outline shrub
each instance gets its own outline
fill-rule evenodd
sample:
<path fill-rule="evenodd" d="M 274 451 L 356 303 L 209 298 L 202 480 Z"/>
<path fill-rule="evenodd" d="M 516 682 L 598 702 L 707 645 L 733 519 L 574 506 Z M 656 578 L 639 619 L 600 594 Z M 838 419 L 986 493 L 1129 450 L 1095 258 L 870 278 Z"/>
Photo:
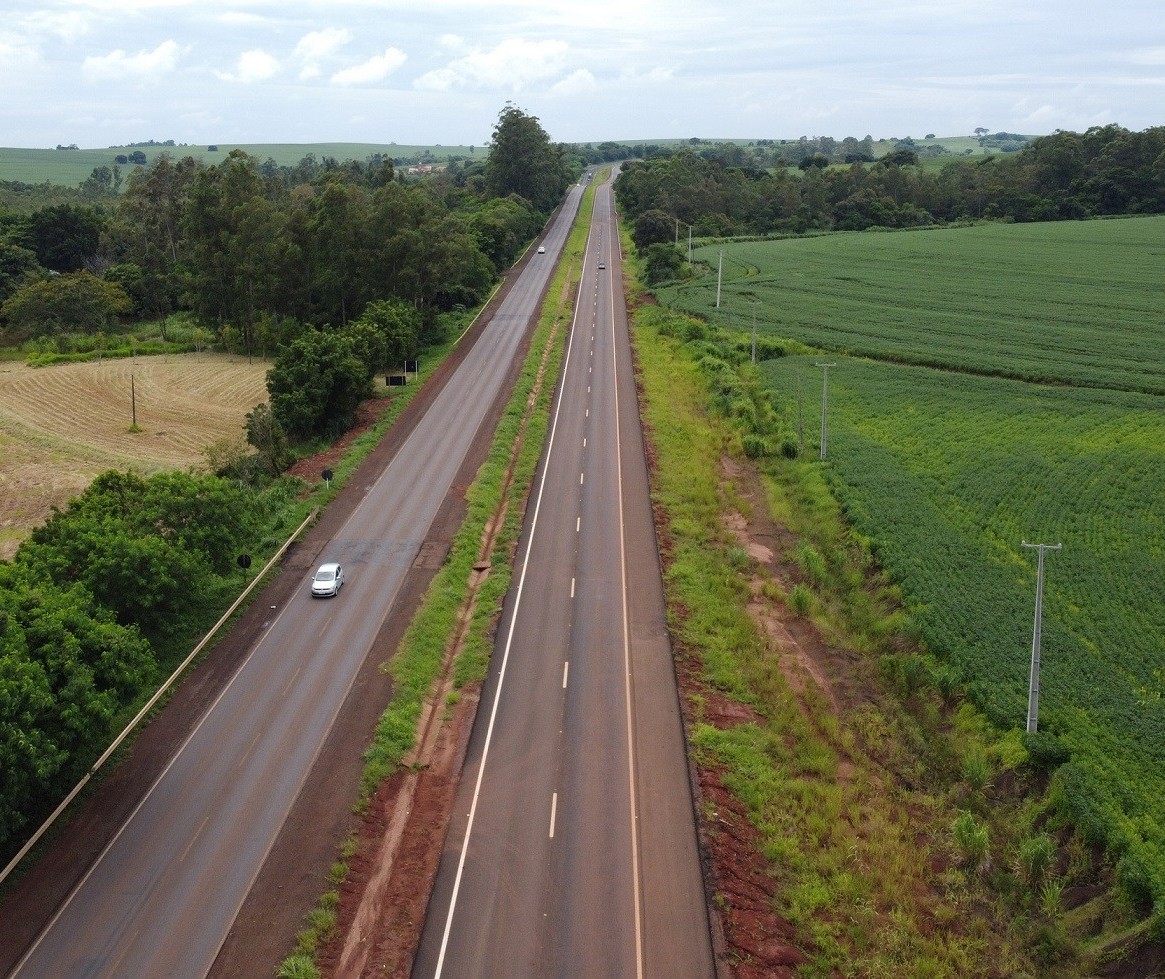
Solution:
<path fill-rule="evenodd" d="M 309 955 L 297 954 L 289 957 L 281 964 L 277 972 L 278 979 L 318 979 L 320 973 Z"/>
<path fill-rule="evenodd" d="M 794 586 L 789 596 L 789 606 L 798 614 L 803 616 L 808 615 L 813 606 L 814 598 L 812 590 L 805 585 L 800 583 Z"/>
<path fill-rule="evenodd" d="M 986 826 L 978 821 L 972 813 L 964 810 L 952 823 L 952 832 L 960 857 L 965 864 L 972 869 L 979 868 L 986 859 L 989 848 L 989 834 Z"/>
<path fill-rule="evenodd" d="M 1018 853 L 1018 863 L 1020 872 L 1030 883 L 1034 883 L 1042 878 L 1051 863 L 1055 850 L 1053 840 L 1046 834 L 1040 834 L 1022 841 Z"/>
<path fill-rule="evenodd" d="M 762 458 L 768 455 L 768 445 L 766 439 L 762 436 L 751 433 L 748 433 L 742 436 L 742 447 L 745 455 L 750 459 Z"/>

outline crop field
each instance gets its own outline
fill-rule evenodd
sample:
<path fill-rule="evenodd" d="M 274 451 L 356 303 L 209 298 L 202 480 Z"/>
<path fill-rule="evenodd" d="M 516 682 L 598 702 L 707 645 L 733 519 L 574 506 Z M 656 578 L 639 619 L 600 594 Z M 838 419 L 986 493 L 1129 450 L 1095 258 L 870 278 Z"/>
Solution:
<path fill-rule="evenodd" d="M 1165 217 L 1101 221 L 979 226 L 892 233 L 864 232 L 815 238 L 705 246 L 692 255 L 710 268 L 701 278 L 659 290 L 664 302 L 742 331 L 750 330 L 755 312 L 757 330 L 796 339 L 823 349 L 901 362 L 1046 382 L 1165 393 L 1165 297 L 1160 270 L 1165 266 Z M 723 247 L 723 278 L 720 309 L 716 309 L 716 266 Z"/>
<path fill-rule="evenodd" d="M 152 164 L 163 152 L 177 158 L 191 156 L 208 164 L 220 163 L 233 149 L 241 149 L 263 161 L 270 158 L 280 165 L 292 166 L 311 153 L 319 160 L 329 156 L 341 161 L 350 160 L 362 161 L 374 154 L 383 154 L 393 158 L 413 158 L 428 152 L 438 160 L 457 154 L 472 159 L 476 153 L 484 158 L 485 152 L 482 147 L 454 146 L 421 146 L 388 144 L 340 143 L 286 144 L 236 144 L 218 143 L 216 151 L 209 151 L 207 144 L 164 146 L 89 148 L 74 150 L 60 150 L 44 148 L 0 148 L 0 180 L 40 183 L 45 182 L 75 187 L 88 178 L 94 167 L 115 165 L 115 156 L 140 150 Z M 122 164 L 122 177 L 127 177 L 134 165 Z"/>
<path fill-rule="evenodd" d="M 1064 544 L 1046 558 L 1039 727 L 1057 735 L 1073 754 L 1065 779 L 1072 808 L 1088 830 L 1151 869 L 1153 896 L 1165 897 L 1165 601 L 1162 591 L 1165 543 L 1162 489 L 1165 484 L 1165 419 L 1160 398 L 1143 394 L 1053 387 L 840 357 L 829 377 L 829 462 L 831 481 L 851 524 L 867 539 L 880 563 L 901 586 L 924 641 L 952 665 L 979 704 L 1003 729 L 1023 727 L 1026 717 L 1037 558 L 1021 541 Z M 813 358 L 791 357 L 766 362 L 764 374 L 791 412 L 798 382 L 818 397 L 821 373 Z"/>
<path fill-rule="evenodd" d="M 948 664 L 973 699 L 1003 730 L 1024 730 L 1035 596 L 1036 556 L 1022 541 L 1064 545 L 1047 555 L 1039 726 L 1071 752 L 1057 779 L 1069 811 L 1088 838 L 1107 843 L 1131 892 L 1165 907 L 1165 435 L 1165 310 L 1160 271 L 1165 253 L 1165 219 L 1147 218 L 1083 223 L 985 226 L 915 233 L 836 235 L 822 238 L 725 245 L 722 307 L 715 311 L 715 275 L 661 291 L 665 299 L 748 336 L 755 312 L 757 333 L 792 338 L 825 350 L 830 363 L 827 477 L 849 520 L 896 583 L 927 647 Z M 822 357 L 788 356 L 761 365 L 790 430 L 796 426 L 799 391 L 809 441 L 817 436 Z M 699 254 L 715 266 L 717 248 Z"/>
<path fill-rule="evenodd" d="M 60 507 L 86 488 L 97 474 L 111 468 L 131 468 L 144 473 L 203 464 L 205 447 L 223 437 L 242 435 L 246 413 L 267 400 L 266 362 L 219 354 L 201 353 L 68 364 L 37 368 L 10 362 L 0 363 L 0 559 L 10 559 L 22 539 L 48 516 L 53 505 Z M 131 431 L 135 402 L 138 431 Z"/>

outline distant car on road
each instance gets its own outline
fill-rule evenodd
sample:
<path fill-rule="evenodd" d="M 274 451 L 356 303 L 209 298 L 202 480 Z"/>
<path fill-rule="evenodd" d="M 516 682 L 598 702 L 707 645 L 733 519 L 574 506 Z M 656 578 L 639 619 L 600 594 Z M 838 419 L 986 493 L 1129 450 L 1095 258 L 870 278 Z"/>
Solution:
<path fill-rule="evenodd" d="M 605 270 L 606 268 L 605 263 L 600 262 L 598 265 L 598 269 L 601 270 Z"/>
<path fill-rule="evenodd" d="M 544 246 L 539 245 L 537 249 L 537 254 L 545 254 L 546 250 Z"/>
<path fill-rule="evenodd" d="M 344 571 L 338 563 L 325 563 L 319 567 L 312 579 L 311 592 L 313 597 L 334 597 L 338 594 L 344 582 Z"/>

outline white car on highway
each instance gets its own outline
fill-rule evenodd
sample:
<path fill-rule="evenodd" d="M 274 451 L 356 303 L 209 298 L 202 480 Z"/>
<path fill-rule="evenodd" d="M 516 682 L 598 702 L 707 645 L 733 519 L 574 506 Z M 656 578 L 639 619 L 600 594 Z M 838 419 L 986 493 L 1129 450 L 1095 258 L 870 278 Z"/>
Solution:
<path fill-rule="evenodd" d="M 313 597 L 334 597 L 338 594 L 344 582 L 344 573 L 342 567 L 337 563 L 325 563 L 319 567 L 312 579 L 311 592 Z"/>

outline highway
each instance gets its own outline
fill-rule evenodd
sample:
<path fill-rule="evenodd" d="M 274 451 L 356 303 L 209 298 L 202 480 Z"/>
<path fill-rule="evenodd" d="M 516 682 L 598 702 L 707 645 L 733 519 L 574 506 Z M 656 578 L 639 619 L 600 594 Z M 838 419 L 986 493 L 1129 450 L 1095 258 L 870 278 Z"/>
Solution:
<path fill-rule="evenodd" d="M 705 977 L 715 975 L 677 690 L 670 653 L 620 275 L 619 245 L 609 184 L 597 188 L 583 278 L 544 455 L 527 510 L 513 586 L 504 607 L 490 671 L 477 715 L 413 973 L 414 977 L 570 976 Z"/>
<path fill-rule="evenodd" d="M 336 599 L 312 600 L 307 575 L 290 604 L 273 609 L 262 638 L 129 817 L 21 959 L 12 975 L 29 977 L 128 976 L 202 977 L 207 974 L 333 723 L 446 494 L 517 354 L 578 208 L 582 188 L 574 187 L 544 241 L 548 254 L 533 256 L 492 320 L 428 412 L 320 559 L 344 564 L 348 581 Z"/>

